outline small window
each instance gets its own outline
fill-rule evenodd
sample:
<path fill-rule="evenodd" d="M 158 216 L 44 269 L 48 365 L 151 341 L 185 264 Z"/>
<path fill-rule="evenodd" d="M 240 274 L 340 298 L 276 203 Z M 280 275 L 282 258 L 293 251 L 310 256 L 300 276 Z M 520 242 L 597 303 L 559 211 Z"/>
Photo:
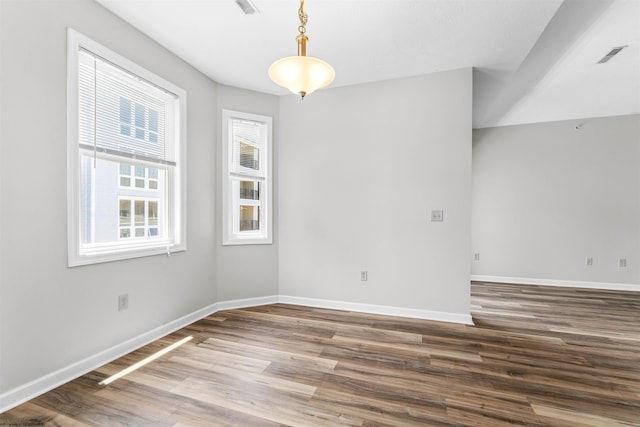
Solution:
<path fill-rule="evenodd" d="M 148 188 L 152 190 L 157 190 L 158 188 L 158 169 L 156 168 L 149 168 L 148 171 Z"/>
<path fill-rule="evenodd" d="M 119 187 L 134 188 L 144 190 L 153 190 L 155 191 L 160 189 L 160 183 L 164 183 L 166 179 L 164 170 L 161 171 L 157 168 L 147 168 L 139 166 L 133 167 L 134 171 L 134 180 L 131 179 L 132 171 L 131 173 L 132 166 L 127 164 L 120 164 L 119 171 Z"/>
<path fill-rule="evenodd" d="M 223 155 L 225 162 L 223 166 L 223 197 L 224 201 L 223 220 L 223 245 L 240 244 L 272 244 L 272 119 L 268 117 L 223 110 L 223 132 L 224 136 Z"/>
<path fill-rule="evenodd" d="M 240 181 L 240 199 L 251 200 L 260 200 L 260 182 L 256 181 Z"/>
<path fill-rule="evenodd" d="M 158 215 L 158 200 L 149 200 L 131 199 L 128 198 L 119 200 L 120 214 L 118 234 L 118 238 L 123 239 L 127 239 L 143 237 L 158 237 L 158 228 L 159 224 Z M 132 223 L 132 205 L 134 210 L 134 220 Z"/>
<path fill-rule="evenodd" d="M 185 152 L 185 117 L 186 93 L 181 89 L 74 31 L 68 31 L 68 239 L 69 265 L 73 266 L 186 250 L 186 208 L 184 201 L 186 172 L 183 163 Z"/>
<path fill-rule="evenodd" d="M 159 209 L 160 201 L 148 199 L 122 198 L 119 200 L 120 212 L 120 217 L 118 235 L 119 239 L 125 239 L 156 238 L 161 236 L 159 231 L 162 226 L 159 216 Z M 134 219 L 132 223 L 131 216 L 132 205 L 134 212 Z"/>
<path fill-rule="evenodd" d="M 260 165 L 259 162 L 259 148 L 255 146 L 242 142 L 239 143 L 240 159 L 240 166 L 255 170 L 259 170 Z"/>
<path fill-rule="evenodd" d="M 131 132 L 131 101 L 125 98 L 120 98 L 120 133 L 126 136 L 130 136 Z"/>

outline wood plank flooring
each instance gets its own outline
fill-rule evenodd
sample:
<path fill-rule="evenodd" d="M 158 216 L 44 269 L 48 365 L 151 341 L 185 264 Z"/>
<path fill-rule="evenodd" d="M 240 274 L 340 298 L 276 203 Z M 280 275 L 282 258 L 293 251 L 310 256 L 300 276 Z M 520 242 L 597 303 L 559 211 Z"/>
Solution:
<path fill-rule="evenodd" d="M 479 283 L 472 284 L 472 312 L 475 326 L 470 326 L 277 304 L 217 313 L 0 415 L 0 425 L 111 426 L 375 426 L 447 425 L 466 426 L 640 426 L 640 293 Z M 186 336 L 194 339 L 146 366 L 104 387 L 98 382 Z"/>

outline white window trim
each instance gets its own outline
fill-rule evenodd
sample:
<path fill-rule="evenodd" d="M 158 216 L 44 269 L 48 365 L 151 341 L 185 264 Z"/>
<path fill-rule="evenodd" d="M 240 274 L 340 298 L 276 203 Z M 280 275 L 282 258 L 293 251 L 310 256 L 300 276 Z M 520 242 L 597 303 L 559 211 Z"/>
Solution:
<path fill-rule="evenodd" d="M 182 89 L 76 31 L 68 27 L 67 56 L 67 223 L 68 245 L 68 267 L 92 264 L 183 251 L 187 250 L 186 179 L 186 107 L 187 101 L 186 92 Z M 98 244 L 88 250 L 80 251 L 80 174 L 80 163 L 81 151 L 79 147 L 78 96 L 78 51 L 80 46 L 158 86 L 170 91 L 178 96 L 177 121 L 179 127 L 176 131 L 179 141 L 179 148 L 176 154 L 177 162 L 176 172 L 170 178 L 173 185 L 168 185 L 167 192 L 168 199 L 176 202 L 167 204 L 167 220 L 176 225 L 171 228 L 172 234 L 161 241 L 148 241 L 123 245 L 113 244 Z"/>
<path fill-rule="evenodd" d="M 272 117 L 228 110 L 222 110 L 222 201 L 223 205 L 222 214 L 222 245 L 248 245 L 273 244 L 273 205 L 272 201 L 273 189 L 273 168 Z M 263 188 L 264 194 L 263 209 L 261 213 L 264 217 L 265 230 L 258 233 L 254 232 L 234 233 L 233 226 L 235 205 L 231 188 L 232 174 L 229 167 L 232 163 L 233 141 L 229 124 L 232 119 L 239 119 L 265 123 L 267 127 L 267 138 L 265 152 L 260 154 L 266 157 L 264 174 L 265 178 Z M 255 176 L 247 175 L 248 180 L 256 180 Z"/>

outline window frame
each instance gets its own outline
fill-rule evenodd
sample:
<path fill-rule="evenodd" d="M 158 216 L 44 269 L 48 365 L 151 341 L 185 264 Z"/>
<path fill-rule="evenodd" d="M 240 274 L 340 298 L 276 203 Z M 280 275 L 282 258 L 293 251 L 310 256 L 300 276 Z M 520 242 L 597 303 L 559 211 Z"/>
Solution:
<path fill-rule="evenodd" d="M 222 114 L 222 236 L 222 245 L 250 245 L 273 244 L 273 122 L 272 117 L 223 109 Z M 264 145 L 259 153 L 259 159 L 262 176 L 241 166 L 234 168 L 233 149 L 234 143 L 231 123 L 233 119 L 263 123 L 266 127 Z M 239 219 L 240 193 L 236 198 L 232 189 L 234 181 L 243 181 L 260 181 L 260 200 L 241 199 L 247 201 L 242 205 L 261 206 L 260 219 L 261 231 L 239 231 Z M 237 225 L 238 231 L 234 231 Z"/>
<path fill-rule="evenodd" d="M 71 28 L 67 28 L 67 214 L 68 266 L 72 267 L 183 251 L 187 250 L 186 197 L 186 146 L 187 142 L 186 125 L 187 94 L 184 90 Z M 80 146 L 79 89 L 79 52 L 82 48 L 120 68 L 176 96 L 176 105 L 174 117 L 175 126 L 173 130 L 175 166 L 167 168 L 166 187 L 166 207 L 167 237 L 159 239 L 142 239 L 138 242 L 122 242 L 117 238 L 107 244 L 92 244 L 83 246 L 81 242 L 81 184 L 81 159 L 85 150 Z M 110 154 L 100 157 L 111 161 L 131 164 L 131 188 L 134 189 L 134 164 L 148 168 L 162 168 L 161 165 L 133 157 L 129 159 L 119 156 Z M 120 173 L 114 186 L 120 188 Z M 119 213 L 116 221 L 119 225 Z M 148 180 L 145 176 L 145 187 Z"/>

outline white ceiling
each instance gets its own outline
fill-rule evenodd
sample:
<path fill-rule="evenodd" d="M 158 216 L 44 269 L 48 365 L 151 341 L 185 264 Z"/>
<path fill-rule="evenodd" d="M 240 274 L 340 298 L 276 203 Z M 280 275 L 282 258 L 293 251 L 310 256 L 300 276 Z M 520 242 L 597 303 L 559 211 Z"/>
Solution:
<path fill-rule="evenodd" d="M 336 71 L 335 87 L 474 66 L 474 127 L 480 127 L 640 113 L 640 0 L 306 0 L 308 46 L 306 54 L 328 61 Z M 234 0 L 96 0 L 101 4 L 219 83 L 275 94 L 288 93 L 268 80 L 267 69 L 274 60 L 296 54 L 297 16 L 298 0 L 253 0 L 260 13 L 245 16 Z M 612 47 L 629 46 L 606 64 L 596 64 Z"/>

